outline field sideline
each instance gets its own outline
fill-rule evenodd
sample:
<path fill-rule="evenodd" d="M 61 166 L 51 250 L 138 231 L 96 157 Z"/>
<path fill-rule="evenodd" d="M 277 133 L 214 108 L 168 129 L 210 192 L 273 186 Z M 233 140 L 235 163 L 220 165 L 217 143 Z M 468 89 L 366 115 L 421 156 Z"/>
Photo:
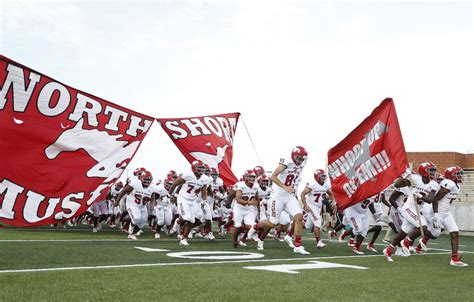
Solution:
<path fill-rule="evenodd" d="M 265 240 L 265 251 L 257 251 L 255 242 L 249 242 L 247 247 L 233 248 L 229 237 L 211 242 L 200 239 L 191 239 L 189 248 L 180 246 L 175 238 L 164 235 L 158 240 L 153 239 L 151 233 L 145 232 L 138 241 L 129 241 L 124 234 L 116 229 L 106 229 L 94 235 L 90 229 L 54 229 L 44 228 L 0 228 L 0 301 L 103 301 L 118 300 L 199 301 L 203 300 L 222 301 L 302 300 L 365 301 L 399 301 L 416 300 L 443 301 L 448 298 L 463 301 L 474 300 L 473 272 L 474 258 L 474 236 L 460 236 L 460 248 L 463 260 L 472 266 L 465 268 L 450 267 L 450 236 L 444 235 L 430 245 L 427 255 L 407 257 L 394 257 L 394 263 L 388 263 L 380 252 L 385 245 L 379 239 L 376 253 L 367 251 L 364 246 L 365 255 L 353 255 L 346 243 L 330 242 L 324 250 L 317 250 L 310 233 L 305 233 L 303 243 L 311 255 L 306 256 L 294 254 L 287 244 L 270 239 Z M 182 252 L 193 252 L 184 256 Z"/>

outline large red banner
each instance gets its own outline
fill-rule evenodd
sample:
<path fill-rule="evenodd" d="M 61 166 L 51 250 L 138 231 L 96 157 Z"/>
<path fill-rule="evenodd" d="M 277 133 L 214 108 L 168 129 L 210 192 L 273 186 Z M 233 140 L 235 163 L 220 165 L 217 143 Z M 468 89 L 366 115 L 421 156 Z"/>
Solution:
<path fill-rule="evenodd" d="M 135 112 L 63 84 L 51 78 L 0 55 L 0 222 L 16 226 L 35 226 L 59 222 L 80 214 L 96 201 L 103 199 L 108 190 L 120 176 L 134 155 L 155 118 Z"/>
<path fill-rule="evenodd" d="M 393 101 L 391 98 L 387 98 L 355 129 L 337 145 L 328 151 L 328 173 L 330 177 L 333 193 L 337 204 L 340 209 L 344 209 L 380 192 L 387 187 L 407 169 L 408 163 L 405 149 Z"/>
<path fill-rule="evenodd" d="M 217 167 L 225 185 L 234 184 L 237 180 L 231 169 L 232 163 L 234 137 L 240 113 L 228 113 L 215 115 L 181 118 L 164 118 L 158 119 L 162 127 L 181 152 L 190 163 L 195 160 L 200 160 L 212 167 Z"/>

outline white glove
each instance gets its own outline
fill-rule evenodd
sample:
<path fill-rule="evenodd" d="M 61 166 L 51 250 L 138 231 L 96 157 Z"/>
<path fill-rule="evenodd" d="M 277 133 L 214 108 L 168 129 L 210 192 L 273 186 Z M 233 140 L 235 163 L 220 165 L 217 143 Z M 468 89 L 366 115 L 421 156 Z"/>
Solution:
<path fill-rule="evenodd" d="M 439 215 L 438 213 L 434 213 L 433 220 L 433 227 L 437 229 L 441 227 L 441 223 L 440 220 Z"/>

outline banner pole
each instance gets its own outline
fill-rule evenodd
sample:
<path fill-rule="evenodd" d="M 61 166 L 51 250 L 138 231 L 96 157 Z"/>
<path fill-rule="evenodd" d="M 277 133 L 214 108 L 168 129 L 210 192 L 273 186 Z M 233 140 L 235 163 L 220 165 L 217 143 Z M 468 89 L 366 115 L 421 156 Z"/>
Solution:
<path fill-rule="evenodd" d="M 240 118 L 242 121 L 245 129 L 249 138 L 255 153 L 259 162 L 262 167 L 263 165 L 263 164 L 257 151 L 252 139 L 246 126 L 245 122 L 243 118 L 243 115 L 241 115 Z"/>

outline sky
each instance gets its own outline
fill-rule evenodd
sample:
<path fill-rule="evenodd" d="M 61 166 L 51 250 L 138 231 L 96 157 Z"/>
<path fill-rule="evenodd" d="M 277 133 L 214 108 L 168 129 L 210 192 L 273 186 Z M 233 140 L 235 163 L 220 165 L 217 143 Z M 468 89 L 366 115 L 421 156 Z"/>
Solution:
<path fill-rule="evenodd" d="M 394 99 L 406 151 L 437 151 L 474 152 L 474 129 L 472 104 L 474 100 L 474 48 L 473 5 L 471 1 L 299 1 L 190 1 L 21 1 L 1 0 L 0 5 L 0 53 L 10 58 L 68 85 L 120 105 L 154 117 L 169 118 L 240 112 L 255 146 L 255 152 L 242 121 L 238 124 L 234 144 L 233 170 L 238 177 L 245 170 L 260 164 L 268 170 L 275 169 L 281 157 L 288 157 L 294 145 L 304 146 L 309 154 L 304 176 L 309 179 L 315 169 L 325 167 L 328 150 L 339 142 L 363 120 L 386 96 Z M 129 167 L 147 167 L 159 180 L 171 169 L 182 171 L 190 166 L 159 125 L 155 122 Z"/>

